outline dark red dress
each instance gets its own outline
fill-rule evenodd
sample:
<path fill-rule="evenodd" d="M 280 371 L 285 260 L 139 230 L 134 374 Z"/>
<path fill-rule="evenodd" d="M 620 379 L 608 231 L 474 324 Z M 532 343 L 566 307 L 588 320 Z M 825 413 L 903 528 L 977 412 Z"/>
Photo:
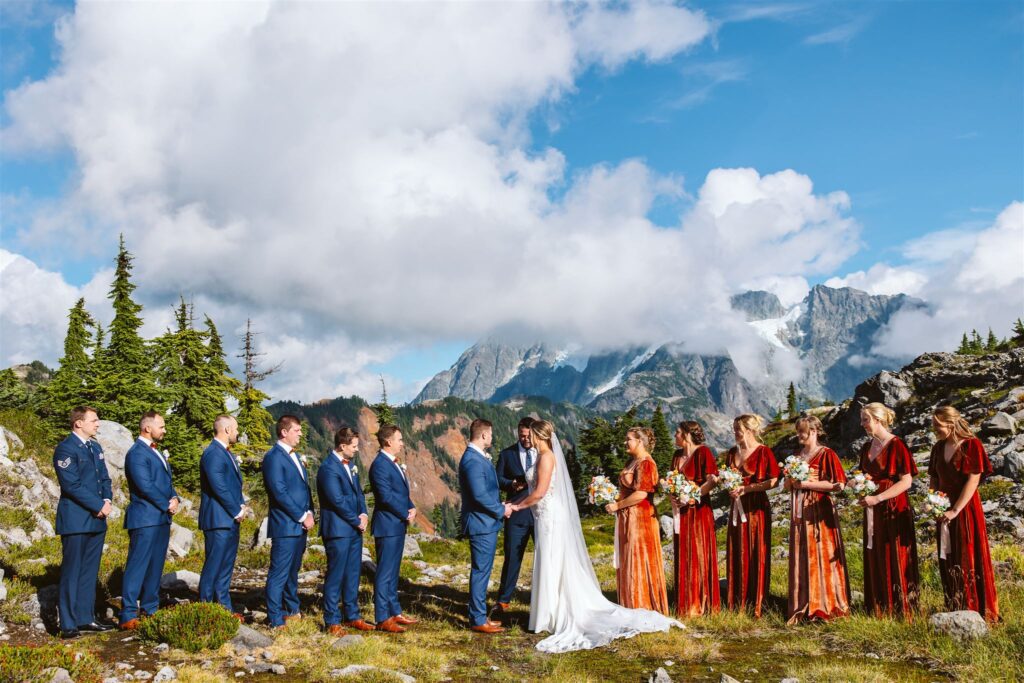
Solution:
<path fill-rule="evenodd" d="M 878 615 L 891 615 L 901 613 L 908 619 L 916 609 L 919 590 L 919 571 L 914 524 L 914 516 L 907 492 L 865 509 L 863 528 L 864 548 L 864 586 L 865 606 L 868 612 Z M 878 484 L 878 491 L 873 495 L 879 495 L 897 482 L 904 474 L 917 475 L 917 469 L 909 450 L 898 437 L 893 437 L 873 461 L 868 458 L 870 443 L 865 444 L 860 456 L 860 469 Z M 872 530 L 869 538 L 869 509 Z"/>
<path fill-rule="evenodd" d="M 709 495 L 704 495 L 697 504 L 680 507 L 678 529 L 674 537 L 676 605 L 676 612 L 681 618 L 716 613 L 720 610 L 720 594 L 717 561 L 717 548 L 714 517 Z M 683 468 L 682 475 L 699 486 L 703 486 L 709 476 L 717 474 L 718 470 L 714 455 L 708 447 L 702 445 L 695 450 L 689 461 Z M 685 458 L 685 452 L 677 453 L 672 462 L 672 468 L 676 470 Z"/>
<path fill-rule="evenodd" d="M 795 502 L 800 497 L 799 504 L 792 505 L 790 539 L 788 616 L 791 624 L 801 619 L 829 619 L 848 615 L 850 610 L 850 590 L 843 543 L 838 514 L 831 493 L 800 489 L 792 493 Z M 825 481 L 833 483 L 845 483 L 846 477 L 839 456 L 830 448 L 821 448 L 808 462 L 810 473 L 809 481 Z"/>
<path fill-rule="evenodd" d="M 767 493 L 760 491 L 745 494 L 739 499 L 742 509 L 734 502 L 729 514 L 730 518 L 727 527 L 727 604 L 730 609 L 751 608 L 754 615 L 759 617 L 769 594 L 771 561 L 771 511 Z M 741 470 L 745 487 L 780 477 L 780 469 L 773 453 L 767 446 L 760 445 L 750 455 L 742 469 L 736 460 L 737 449 L 733 448 L 727 453 L 726 464 Z M 741 509 L 746 518 L 745 522 L 740 516 Z"/>
<path fill-rule="evenodd" d="M 948 526 L 948 548 L 942 548 L 941 527 L 937 528 L 937 540 L 939 547 L 939 567 L 947 609 L 976 611 L 989 621 L 998 621 L 998 603 L 984 515 L 979 494 L 975 491 L 970 501 Z M 940 441 L 932 448 L 928 470 L 930 478 L 937 481 L 938 489 L 949 497 L 951 505 L 955 505 L 970 475 L 975 474 L 987 475 L 992 473 L 991 464 L 982 444 L 977 438 L 964 440 L 947 464 L 944 455 L 944 441 Z"/>

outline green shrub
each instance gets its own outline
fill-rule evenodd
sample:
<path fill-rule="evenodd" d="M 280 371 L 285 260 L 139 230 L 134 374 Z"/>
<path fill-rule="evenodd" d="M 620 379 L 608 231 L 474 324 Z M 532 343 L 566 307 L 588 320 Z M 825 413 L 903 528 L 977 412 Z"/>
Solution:
<path fill-rule="evenodd" d="M 161 610 L 152 616 L 142 619 L 137 633 L 144 639 L 156 642 L 165 642 L 174 647 L 193 653 L 206 649 L 216 649 L 236 634 L 239 624 L 235 617 L 222 606 L 214 603 L 188 603 Z"/>
<path fill-rule="evenodd" d="M 1010 481 L 996 481 L 985 483 L 978 487 L 978 492 L 982 501 L 995 500 L 1013 491 L 1015 487 L 1014 483 Z"/>
<path fill-rule="evenodd" d="M 29 534 L 36 530 L 37 524 L 35 517 L 30 509 L 3 506 L 5 507 L 0 507 L 0 527 L 7 528 L 20 528 Z"/>
<path fill-rule="evenodd" d="M 25 646 L 0 645 L 0 683 L 42 682 L 49 681 L 53 674 L 42 674 L 46 669 L 57 667 L 68 671 L 72 679 L 78 683 L 99 683 L 102 679 L 102 666 L 95 656 L 87 652 L 79 652 L 59 645 Z"/>
<path fill-rule="evenodd" d="M 4 579 L 8 591 L 6 600 L 0 602 L 0 620 L 9 623 L 27 625 L 31 622 L 31 618 L 21 606 L 23 602 L 36 592 L 35 588 L 27 581 L 16 577 Z M 1 666 L 0 672 L 5 671 Z M 0 662 L 4 661 L 0 657 Z"/>

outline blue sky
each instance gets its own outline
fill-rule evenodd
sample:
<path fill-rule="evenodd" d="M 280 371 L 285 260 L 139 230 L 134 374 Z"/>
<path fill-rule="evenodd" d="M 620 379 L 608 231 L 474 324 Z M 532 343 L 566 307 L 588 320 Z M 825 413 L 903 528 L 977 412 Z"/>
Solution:
<path fill-rule="evenodd" d="M 653 224 L 671 232 L 692 208 L 707 174 L 715 169 L 754 168 L 762 177 L 789 169 L 812 180 L 816 197 L 844 191 L 850 207 L 837 211 L 860 227 L 846 235 L 856 243 L 829 270 L 806 273 L 810 285 L 880 265 L 912 268 L 921 260 L 906 244 L 934 238 L 939 251 L 990 228 L 1007 206 L 1024 198 L 1024 12 L 1019 2 L 983 2 L 691 3 L 685 7 L 703 11 L 712 28 L 703 38 L 673 48 L 670 57 L 659 56 L 653 37 L 638 56 L 613 63 L 596 59 L 570 78 L 551 76 L 549 83 L 565 93 L 557 98 L 526 97 L 515 105 L 528 113 L 524 153 L 539 157 L 552 148 L 564 157 L 563 177 L 544 189 L 554 203 L 598 168 L 621 169 L 632 159 L 660 178 L 681 180 L 684 192 L 658 192 L 645 213 Z M 39 215 L 69 203 L 91 171 L 82 165 L 84 143 L 74 140 L 53 149 L 40 144 L 0 149 L 0 191 L 3 197 L 2 249 L 26 258 L 77 291 L 85 291 L 101 269 L 109 266 L 118 226 L 92 235 L 90 247 L 75 256 L 59 246 L 59 238 L 40 238 Z M 310 396 L 334 390 L 368 391 L 377 372 L 394 381 L 399 399 L 410 399 L 418 385 L 451 363 L 485 326 L 460 325 L 449 330 L 412 322 L 399 334 L 349 330 L 349 350 L 362 344 L 374 347 L 356 367 L 337 371 L 358 379 L 321 383 L 305 392 L 300 378 L 293 378 L 280 389 Z M 61 55 L 54 39 L 56 17 L 76 10 L 70 3 L 4 3 L 0 8 L 5 106 L 0 117 L 5 128 L 25 128 L 8 111 L 11 93 L 28 82 L 52 80 Z M 172 277 L 140 295 L 154 306 L 166 303 L 178 281 Z M 239 295 L 200 289 L 213 305 L 238 306 Z M 324 334 L 324 327 L 305 318 L 295 336 L 307 340 Z M 87 226 L 108 221 L 109 215 L 94 211 L 70 214 Z M 83 36 L 94 26 L 84 21 L 73 25 L 72 35 Z M 26 352 L 7 349 L 0 360 L 13 363 Z M 453 131 L 475 124 L 447 121 Z M 185 197 L 180 204 L 212 202 Z M 489 133 L 479 135 L 489 145 L 495 138 Z"/>

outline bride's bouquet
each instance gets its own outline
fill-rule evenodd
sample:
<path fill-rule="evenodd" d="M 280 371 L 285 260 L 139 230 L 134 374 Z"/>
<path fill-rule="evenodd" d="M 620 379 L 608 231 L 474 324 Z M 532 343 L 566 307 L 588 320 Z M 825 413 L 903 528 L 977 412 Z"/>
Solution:
<path fill-rule="evenodd" d="M 726 467 L 719 472 L 718 479 L 718 486 L 727 492 L 731 492 L 739 488 L 743 485 L 743 475 L 736 469 L 732 467 Z"/>
<path fill-rule="evenodd" d="M 602 506 L 615 501 L 618 495 L 618 488 L 605 476 L 599 475 L 593 477 L 588 487 L 588 502 L 592 505 Z"/>
<path fill-rule="evenodd" d="M 693 502 L 699 502 L 700 496 L 700 487 L 685 477 L 683 473 L 672 469 L 660 483 L 660 487 L 663 492 L 676 498 L 680 506 L 686 506 Z"/>
<path fill-rule="evenodd" d="M 846 484 L 842 494 L 849 499 L 858 500 L 875 493 L 878 489 L 877 484 L 872 480 L 870 476 L 856 468 L 848 474 Z"/>
<path fill-rule="evenodd" d="M 927 516 L 937 520 L 941 518 L 945 512 L 949 510 L 951 506 L 950 500 L 946 494 L 940 491 L 935 491 L 930 489 L 923 503 L 922 510 Z"/>
<path fill-rule="evenodd" d="M 795 481 L 803 482 L 808 480 L 810 476 L 810 469 L 807 462 L 795 455 L 792 455 L 786 458 L 783 468 L 783 474 L 788 478 Z"/>

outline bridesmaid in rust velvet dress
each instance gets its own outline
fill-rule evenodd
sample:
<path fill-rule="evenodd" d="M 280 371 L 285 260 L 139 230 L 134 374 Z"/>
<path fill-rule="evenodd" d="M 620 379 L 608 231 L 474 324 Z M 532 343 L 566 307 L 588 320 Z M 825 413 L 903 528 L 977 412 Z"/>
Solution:
<path fill-rule="evenodd" d="M 850 610 L 850 589 L 839 517 L 831 495 L 842 490 L 846 480 L 841 461 L 835 451 L 819 444 L 818 439 L 824 430 L 821 422 L 816 416 L 798 418 L 795 426 L 801 449 L 797 455 L 808 464 L 810 475 L 807 481 L 786 480 L 785 485 L 793 499 L 790 530 L 788 623 L 794 624 L 801 620 L 825 620 L 848 615 Z"/>
<path fill-rule="evenodd" d="M 653 431 L 645 427 L 634 427 L 627 432 L 625 445 L 631 459 L 619 476 L 620 492 L 618 500 L 605 506 L 606 511 L 616 514 L 617 552 L 617 583 L 619 604 L 628 608 L 642 608 L 668 615 L 669 611 L 660 538 L 660 529 L 653 502 L 654 492 L 659 480 L 656 464 L 650 454 L 655 442 Z"/>
<path fill-rule="evenodd" d="M 733 503 L 727 528 L 727 604 L 730 609 L 749 609 L 759 618 L 769 594 L 771 561 L 771 509 L 766 491 L 776 487 L 781 471 L 772 450 L 760 442 L 760 433 L 764 420 L 757 415 L 745 414 L 735 418 L 733 430 L 737 445 L 726 454 L 726 466 L 735 468 L 743 474 L 743 486 L 731 492 Z"/>
<path fill-rule="evenodd" d="M 907 494 L 917 469 L 910 452 L 902 441 L 888 431 L 896 414 L 882 403 L 869 403 L 861 409 L 861 425 L 871 439 L 861 451 L 860 469 L 878 484 L 878 492 L 862 499 L 859 504 L 865 507 L 864 526 L 864 590 L 866 610 L 879 616 L 902 615 L 909 620 L 916 610 L 919 591 L 919 572 L 913 512 Z"/>
<path fill-rule="evenodd" d="M 991 464 L 983 446 L 957 410 L 949 405 L 934 410 L 932 425 L 939 440 L 932 449 L 928 469 L 931 488 L 946 493 L 952 505 L 937 526 L 939 568 L 947 610 L 975 610 L 990 622 L 999 621 L 998 602 L 987 534 L 985 517 L 977 488 L 982 477 L 992 473 Z"/>
<path fill-rule="evenodd" d="M 720 598 L 717 549 L 714 517 L 709 494 L 716 484 L 718 470 L 714 454 L 704 443 L 705 437 L 702 427 L 695 421 L 679 422 L 674 441 L 679 448 L 672 461 L 672 469 L 680 472 L 689 480 L 701 487 L 700 501 L 686 506 L 678 506 L 673 499 L 675 531 L 674 538 L 676 605 L 676 615 L 684 618 L 720 612 Z"/>

